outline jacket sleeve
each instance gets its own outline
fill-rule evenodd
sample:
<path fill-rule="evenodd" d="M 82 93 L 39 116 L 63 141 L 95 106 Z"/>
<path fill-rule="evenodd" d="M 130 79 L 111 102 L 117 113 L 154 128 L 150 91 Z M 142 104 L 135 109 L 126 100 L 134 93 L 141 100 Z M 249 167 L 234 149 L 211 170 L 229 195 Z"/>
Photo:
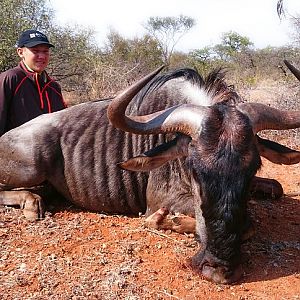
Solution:
<path fill-rule="evenodd" d="M 9 104 L 13 96 L 13 92 L 12 83 L 8 76 L 5 72 L 0 74 L 0 137 L 5 132 L 7 119 L 8 109 Z"/>

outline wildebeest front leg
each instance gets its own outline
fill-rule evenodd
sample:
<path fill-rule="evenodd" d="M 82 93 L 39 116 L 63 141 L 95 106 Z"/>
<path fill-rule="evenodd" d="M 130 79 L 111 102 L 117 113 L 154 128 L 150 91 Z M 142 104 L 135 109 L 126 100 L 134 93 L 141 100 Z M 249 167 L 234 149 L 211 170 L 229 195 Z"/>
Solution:
<path fill-rule="evenodd" d="M 23 209 L 24 216 L 29 220 L 36 220 L 42 218 L 44 214 L 44 207 L 42 199 L 39 195 L 32 193 L 28 191 L 23 191 L 17 190 L 19 191 L 1 191 L 0 194 L 0 204 L 1 206 L 5 205 L 10 206 L 18 206 L 22 209 Z"/>
<path fill-rule="evenodd" d="M 165 230 L 171 230 L 180 233 L 195 233 L 196 223 L 196 222 L 195 218 L 181 214 L 171 215 L 167 209 L 165 208 L 161 208 L 154 213 L 148 217 L 146 218 L 145 222 L 146 226 L 152 228 L 160 230 L 162 229 Z"/>
<path fill-rule="evenodd" d="M 158 230 L 169 230 L 177 232 L 181 234 L 186 233 L 191 233 L 196 234 L 196 219 L 192 217 L 186 215 L 180 214 L 173 215 L 169 213 L 169 211 L 165 208 L 161 208 L 151 215 L 145 219 L 145 224 L 148 228 L 152 228 Z M 255 232 L 250 220 L 248 220 L 248 223 L 245 228 L 242 236 L 242 240 L 245 241 L 251 238 L 255 233 Z"/>
<path fill-rule="evenodd" d="M 251 196 L 252 196 L 260 198 L 278 199 L 283 196 L 283 190 L 282 185 L 277 181 L 278 180 L 259 177 L 254 177 L 251 184 L 250 191 Z"/>
<path fill-rule="evenodd" d="M 42 124 L 43 117 L 37 118 L 31 122 L 26 123 L 8 132 L 1 136 L 0 149 L 0 205 L 8 205 L 19 206 L 24 212 L 26 219 L 34 220 L 42 217 L 44 212 L 41 196 L 31 191 L 26 190 L 40 185 L 47 181 L 46 179 L 47 169 L 51 165 L 54 169 L 55 163 L 52 157 L 57 157 L 56 151 L 60 151 L 54 142 L 50 145 L 42 135 L 47 133 L 42 129 L 48 127 Z"/>

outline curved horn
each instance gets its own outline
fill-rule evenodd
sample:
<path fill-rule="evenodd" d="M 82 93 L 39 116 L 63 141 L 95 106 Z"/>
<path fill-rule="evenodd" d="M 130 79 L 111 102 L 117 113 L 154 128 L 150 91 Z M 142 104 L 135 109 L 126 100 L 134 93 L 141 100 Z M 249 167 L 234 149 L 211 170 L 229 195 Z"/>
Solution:
<path fill-rule="evenodd" d="M 285 111 L 270 107 L 266 105 L 258 103 L 242 103 L 237 106 L 240 111 L 248 116 L 251 122 L 253 129 L 254 134 L 262 130 L 266 130 L 270 129 L 277 130 L 282 130 L 298 128 L 300 127 L 300 111 Z"/>
<path fill-rule="evenodd" d="M 300 71 L 294 67 L 291 63 L 286 60 L 284 60 L 284 62 L 288 68 L 296 78 L 300 81 Z"/>
<path fill-rule="evenodd" d="M 112 101 L 109 106 L 107 111 L 107 115 L 111 123 L 116 127 L 122 129 L 125 124 L 129 121 L 125 115 L 125 111 L 129 103 L 136 94 L 149 82 L 165 67 L 163 65 L 141 79 L 126 89 L 120 92 Z"/>
<path fill-rule="evenodd" d="M 125 131 L 137 134 L 155 134 L 171 132 L 180 132 L 192 137 L 196 136 L 200 129 L 203 118 L 209 109 L 208 107 L 201 107 L 189 104 L 184 104 L 176 106 L 144 116 L 126 116 L 125 113 L 127 106 L 134 96 L 151 80 L 160 72 L 163 67 L 161 67 L 138 81 L 120 93 L 113 99 L 108 108 L 107 114 L 109 119 L 113 126 L 122 130 Z"/>
<path fill-rule="evenodd" d="M 280 130 L 291 129 L 300 127 L 300 111 L 285 111 L 270 107 L 266 105 L 258 103 L 245 103 L 238 105 L 238 109 L 248 116 L 252 124 L 253 132 L 256 133 L 262 130 L 269 130 L 267 129 Z M 285 59 L 284 62 L 291 72 L 295 75 L 298 80 L 300 80 L 300 71 L 298 70 L 291 64 Z"/>

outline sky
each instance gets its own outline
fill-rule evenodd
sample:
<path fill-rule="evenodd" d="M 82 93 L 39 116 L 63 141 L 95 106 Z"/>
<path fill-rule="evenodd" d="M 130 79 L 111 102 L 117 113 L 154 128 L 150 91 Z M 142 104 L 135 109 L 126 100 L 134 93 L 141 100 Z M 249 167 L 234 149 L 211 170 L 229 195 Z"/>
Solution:
<path fill-rule="evenodd" d="M 99 47 L 103 47 L 107 39 L 107 34 L 113 29 L 126 38 L 142 37 L 146 32 L 144 25 L 150 17 L 176 17 L 183 15 L 194 19 L 197 23 L 177 44 L 175 50 L 186 52 L 195 49 L 200 49 L 206 46 L 212 46 L 221 42 L 222 33 L 233 31 L 249 38 L 256 48 L 275 47 L 291 44 L 293 28 L 288 18 L 300 15 L 300 0 L 284 0 L 286 11 L 286 18 L 280 21 L 276 9 L 277 0 L 152 0 L 148 1 L 138 0 L 86 0 L 82 1 L 66 0 L 49 0 L 51 6 L 54 10 L 56 23 L 60 25 L 77 25 L 81 28 L 90 28 L 94 30 L 96 41 Z"/>

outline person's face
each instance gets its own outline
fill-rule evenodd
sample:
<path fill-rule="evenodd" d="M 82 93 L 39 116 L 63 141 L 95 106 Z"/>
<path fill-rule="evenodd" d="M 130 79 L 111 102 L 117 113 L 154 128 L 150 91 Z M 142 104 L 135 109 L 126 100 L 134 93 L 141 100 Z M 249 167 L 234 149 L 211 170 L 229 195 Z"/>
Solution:
<path fill-rule="evenodd" d="M 18 54 L 26 65 L 35 72 L 40 73 L 46 68 L 49 62 L 50 52 L 49 46 L 41 44 L 34 47 L 28 48 L 26 47 L 18 48 L 17 51 Z"/>

